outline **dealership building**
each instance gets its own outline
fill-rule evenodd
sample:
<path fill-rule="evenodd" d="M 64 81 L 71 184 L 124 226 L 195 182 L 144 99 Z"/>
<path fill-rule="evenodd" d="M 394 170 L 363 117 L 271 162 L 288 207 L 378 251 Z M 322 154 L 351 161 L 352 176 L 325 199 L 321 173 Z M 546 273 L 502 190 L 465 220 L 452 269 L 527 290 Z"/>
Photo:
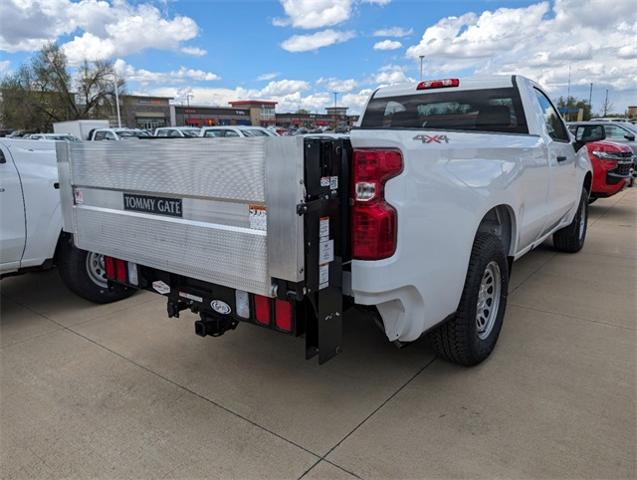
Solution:
<path fill-rule="evenodd" d="M 170 126 L 193 126 L 238 125 L 275 126 L 286 128 L 346 127 L 351 127 L 358 117 L 347 114 L 347 107 L 327 107 L 325 113 L 312 113 L 304 111 L 293 113 L 275 113 L 277 102 L 265 100 L 240 100 L 228 102 L 231 106 L 187 105 L 173 103 L 171 97 L 132 95 L 122 95 L 120 99 L 121 105 L 122 126 L 152 130 L 159 127 Z M 112 125 L 117 125 L 117 119 L 113 114 L 110 119 Z"/>

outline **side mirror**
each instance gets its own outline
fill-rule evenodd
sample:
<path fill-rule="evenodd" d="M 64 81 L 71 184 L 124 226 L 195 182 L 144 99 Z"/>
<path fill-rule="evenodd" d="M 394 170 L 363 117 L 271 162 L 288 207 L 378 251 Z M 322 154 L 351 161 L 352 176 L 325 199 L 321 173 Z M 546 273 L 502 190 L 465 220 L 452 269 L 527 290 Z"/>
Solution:
<path fill-rule="evenodd" d="M 575 141 L 573 145 L 576 152 L 584 145 L 588 143 L 604 140 L 606 137 L 605 128 L 601 125 L 578 125 L 574 133 Z"/>
<path fill-rule="evenodd" d="M 634 134 L 625 134 L 624 137 L 626 140 L 631 141 L 635 141 L 635 137 L 636 138 Z"/>

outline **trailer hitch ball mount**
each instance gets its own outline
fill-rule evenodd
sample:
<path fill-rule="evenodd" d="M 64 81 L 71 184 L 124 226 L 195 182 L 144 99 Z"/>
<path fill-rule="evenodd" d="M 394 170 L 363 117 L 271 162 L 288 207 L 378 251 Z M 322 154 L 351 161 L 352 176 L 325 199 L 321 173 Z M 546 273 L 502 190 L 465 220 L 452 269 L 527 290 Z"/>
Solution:
<path fill-rule="evenodd" d="M 202 312 L 200 314 L 201 319 L 194 322 L 195 331 L 196 335 L 203 337 L 208 336 L 217 337 L 223 335 L 228 330 L 232 330 L 236 328 L 238 324 L 238 321 L 228 316 L 216 315 L 212 315 L 208 313 Z"/>

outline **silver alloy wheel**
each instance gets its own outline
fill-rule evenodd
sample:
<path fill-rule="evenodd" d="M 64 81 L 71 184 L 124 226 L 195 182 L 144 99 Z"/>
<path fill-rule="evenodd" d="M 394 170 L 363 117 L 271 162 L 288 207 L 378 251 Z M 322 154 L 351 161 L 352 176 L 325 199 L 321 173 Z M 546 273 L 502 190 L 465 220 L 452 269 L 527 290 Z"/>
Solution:
<path fill-rule="evenodd" d="M 580 241 L 583 237 L 586 225 L 586 207 L 583 203 L 581 206 L 580 220 L 579 225 L 579 237 Z"/>
<path fill-rule="evenodd" d="M 495 324 L 499 309 L 501 289 L 501 274 L 499 264 L 495 261 L 491 261 L 486 267 L 483 274 L 478 295 L 476 314 L 476 323 L 478 336 L 481 340 L 485 340 L 490 334 Z"/>
<path fill-rule="evenodd" d="M 102 288 L 107 288 L 108 286 L 105 273 L 104 259 L 103 255 L 98 254 L 93 252 L 89 252 L 86 257 L 86 270 L 89 277 L 92 282 Z"/>

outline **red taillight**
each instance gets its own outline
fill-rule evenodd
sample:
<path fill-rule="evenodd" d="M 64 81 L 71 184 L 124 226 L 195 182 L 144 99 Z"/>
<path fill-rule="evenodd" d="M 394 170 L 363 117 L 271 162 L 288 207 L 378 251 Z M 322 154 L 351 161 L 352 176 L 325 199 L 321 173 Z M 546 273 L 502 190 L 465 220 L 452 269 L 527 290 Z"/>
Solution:
<path fill-rule="evenodd" d="M 113 258 L 108 256 L 104 256 L 105 272 L 107 278 L 111 279 L 115 279 L 115 269 L 114 260 Z"/>
<path fill-rule="evenodd" d="M 259 323 L 263 325 L 270 325 L 270 308 L 271 300 L 270 298 L 258 295 L 254 295 L 255 311 L 255 320 Z"/>
<path fill-rule="evenodd" d="M 122 283 L 126 283 L 127 277 L 127 268 L 126 263 L 124 260 L 118 259 L 114 259 L 116 275 L 116 279 L 117 281 Z"/>
<path fill-rule="evenodd" d="M 417 90 L 435 89 L 440 88 L 459 87 L 459 79 L 455 78 L 456 79 L 452 79 L 432 80 L 419 82 L 417 86 Z"/>
<path fill-rule="evenodd" d="M 275 323 L 278 328 L 285 331 L 290 332 L 292 331 L 292 302 L 280 299 L 276 299 L 275 304 Z"/>
<path fill-rule="evenodd" d="M 402 156 L 399 150 L 357 149 L 353 153 L 353 179 L 354 203 L 352 211 L 352 254 L 355 259 L 366 260 L 378 260 L 392 256 L 396 250 L 397 234 L 397 212 L 390 204 L 385 201 L 384 192 L 385 183 L 391 178 L 399 174 L 403 168 Z"/>

